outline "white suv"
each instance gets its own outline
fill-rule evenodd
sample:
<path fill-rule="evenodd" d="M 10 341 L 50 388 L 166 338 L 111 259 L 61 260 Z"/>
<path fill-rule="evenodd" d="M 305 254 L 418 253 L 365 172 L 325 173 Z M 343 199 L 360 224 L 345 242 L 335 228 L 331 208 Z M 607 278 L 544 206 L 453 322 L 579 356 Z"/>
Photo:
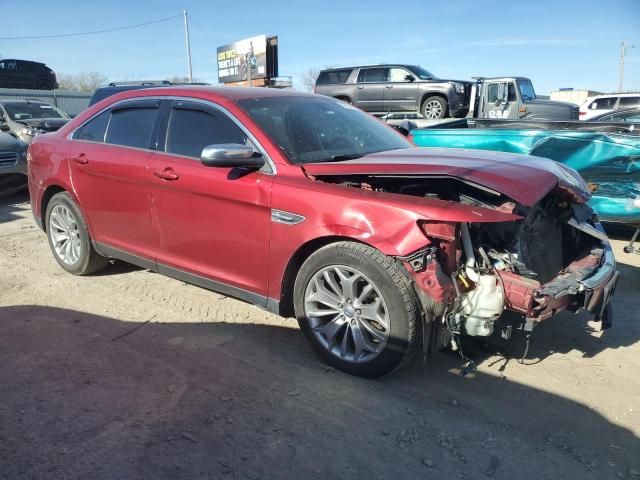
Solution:
<path fill-rule="evenodd" d="M 593 117 L 601 115 L 619 109 L 631 108 L 636 107 L 640 107 L 640 93 L 630 93 L 626 94 L 616 94 L 600 95 L 593 97 L 588 97 L 580 107 L 579 114 L 580 120 L 587 120 Z"/>

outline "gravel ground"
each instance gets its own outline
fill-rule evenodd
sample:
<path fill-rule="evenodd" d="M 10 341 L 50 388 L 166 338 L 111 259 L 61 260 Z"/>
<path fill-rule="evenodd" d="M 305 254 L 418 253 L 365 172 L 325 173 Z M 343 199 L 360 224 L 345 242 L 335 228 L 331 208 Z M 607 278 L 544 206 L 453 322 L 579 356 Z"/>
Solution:
<path fill-rule="evenodd" d="M 34 225 L 25 194 L 0 201 L 0 478 L 17 479 L 176 479 L 393 478 L 600 479 L 615 478 L 640 479 L 640 319 L 640 255 L 622 253 L 623 240 L 613 241 L 622 276 L 614 302 L 614 328 L 601 334 L 586 318 L 563 314 L 536 329 L 528 359 L 524 365 L 476 344 L 468 351 L 480 363 L 477 372 L 460 376 L 461 358 L 442 352 L 425 366 L 420 363 L 377 381 L 355 378 L 328 368 L 316 359 L 291 319 L 281 319 L 248 304 L 118 262 L 97 275 L 79 278 L 64 273 L 52 257 L 44 234 Z M 514 351 L 522 348 L 522 338 L 515 339 Z"/>

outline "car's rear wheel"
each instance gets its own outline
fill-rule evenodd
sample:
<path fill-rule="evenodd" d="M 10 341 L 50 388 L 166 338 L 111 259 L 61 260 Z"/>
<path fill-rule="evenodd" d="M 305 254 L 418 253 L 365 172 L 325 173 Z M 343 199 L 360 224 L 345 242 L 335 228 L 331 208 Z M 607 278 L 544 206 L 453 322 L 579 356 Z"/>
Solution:
<path fill-rule="evenodd" d="M 46 80 L 41 80 L 37 82 L 37 88 L 41 90 L 51 90 L 52 88 L 52 84 L 50 81 Z"/>
<path fill-rule="evenodd" d="M 422 108 L 422 115 L 427 119 L 440 119 L 446 116 L 448 107 L 447 102 L 444 98 L 437 96 L 427 97 L 423 103 Z"/>
<path fill-rule="evenodd" d="M 62 192 L 53 196 L 47 205 L 46 216 L 46 228 L 50 246 L 55 258 L 62 268 L 75 275 L 86 275 L 102 269 L 108 264 L 109 260 L 99 255 L 93 247 L 86 224 L 79 209 L 68 193 Z"/>
<path fill-rule="evenodd" d="M 323 247 L 311 255 L 302 266 L 298 274 L 294 290 L 294 307 L 300 327 L 316 352 L 329 364 L 345 372 L 369 378 L 379 377 L 396 369 L 409 360 L 415 348 L 419 315 L 418 304 L 409 279 L 403 267 L 394 260 L 371 247 L 353 242 L 339 242 Z"/>

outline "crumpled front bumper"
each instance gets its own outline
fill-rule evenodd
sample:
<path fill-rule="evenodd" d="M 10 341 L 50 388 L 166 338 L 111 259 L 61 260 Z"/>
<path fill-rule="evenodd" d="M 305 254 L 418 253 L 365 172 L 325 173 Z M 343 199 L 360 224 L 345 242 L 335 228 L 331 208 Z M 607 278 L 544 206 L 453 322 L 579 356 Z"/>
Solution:
<path fill-rule="evenodd" d="M 600 232 L 600 245 L 584 257 L 574 261 L 559 273 L 556 277 L 545 284 L 541 284 L 535 280 L 523 277 L 511 272 L 503 271 L 496 272 L 500 277 L 504 286 L 506 307 L 521 314 L 534 321 L 543 321 L 563 310 L 577 311 L 585 310 L 594 314 L 600 320 L 615 291 L 618 277 L 615 260 L 612 249 L 602 227 L 598 222 L 592 226 Z"/>

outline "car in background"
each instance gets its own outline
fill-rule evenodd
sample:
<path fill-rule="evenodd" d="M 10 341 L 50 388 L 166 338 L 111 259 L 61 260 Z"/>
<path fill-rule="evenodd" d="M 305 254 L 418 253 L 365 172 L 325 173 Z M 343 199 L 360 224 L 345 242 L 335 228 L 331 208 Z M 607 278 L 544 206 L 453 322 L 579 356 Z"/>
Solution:
<path fill-rule="evenodd" d="M 42 63 L 31 61 L 15 59 L 4 59 L 0 61 L 0 88 L 17 88 L 28 89 L 51 90 L 58 89 L 59 87 L 54 71 Z"/>
<path fill-rule="evenodd" d="M 587 98 L 580 107 L 579 116 L 580 120 L 588 120 L 594 117 L 609 113 L 616 110 L 640 107 L 640 93 L 627 93 L 623 94 L 606 94 Z"/>
<path fill-rule="evenodd" d="M 0 197 L 4 197 L 27 188 L 27 145 L 23 142 L 13 136 L 0 131 Z"/>
<path fill-rule="evenodd" d="M 640 107 L 635 107 L 637 108 L 632 108 L 615 111 L 601 115 L 596 116 L 589 119 L 588 121 L 593 122 L 620 122 L 636 124 L 640 124 Z"/>
<path fill-rule="evenodd" d="M 65 112 L 45 102 L 34 100 L 0 100 L 0 130 L 9 133 L 27 144 L 31 143 L 34 137 L 42 133 L 46 133 L 55 131 L 68 122 L 70 118 Z"/>
<path fill-rule="evenodd" d="M 166 80 L 147 80 L 143 81 L 133 81 L 111 82 L 107 85 L 102 86 L 96 89 L 92 97 L 89 102 L 89 107 L 102 100 L 110 96 L 121 92 L 156 87 L 163 87 L 174 85 L 195 85 L 204 86 L 210 84 L 197 82 L 187 83 L 176 83 Z"/>
<path fill-rule="evenodd" d="M 469 107 L 469 96 L 471 88 L 471 82 L 438 79 L 435 75 L 419 66 L 413 65 L 388 64 L 321 70 L 315 84 L 314 92 L 344 101 L 375 115 L 381 115 L 393 112 L 418 112 L 428 119 L 439 119 L 447 117 L 462 117 L 467 114 Z"/>
<path fill-rule="evenodd" d="M 63 270 L 81 276 L 105 267 L 112 257 L 244 300 L 286 317 L 294 315 L 314 349 L 333 367 L 368 378 L 386 374 L 407 363 L 420 348 L 427 355 L 447 345 L 460 346 L 461 335 L 506 338 L 517 328 L 530 329 L 562 310 L 592 312 L 606 327 L 617 274 L 611 246 L 598 220 L 587 204 L 590 188 L 573 169 L 544 158 L 492 152 L 415 148 L 405 137 L 354 106 L 323 96 L 275 89 L 224 87 L 169 87 L 123 92 L 91 107 L 52 134 L 38 136 L 30 147 L 29 186 L 34 219 L 47 234 L 52 254 Z M 518 314 L 503 317 L 505 309 Z"/>

